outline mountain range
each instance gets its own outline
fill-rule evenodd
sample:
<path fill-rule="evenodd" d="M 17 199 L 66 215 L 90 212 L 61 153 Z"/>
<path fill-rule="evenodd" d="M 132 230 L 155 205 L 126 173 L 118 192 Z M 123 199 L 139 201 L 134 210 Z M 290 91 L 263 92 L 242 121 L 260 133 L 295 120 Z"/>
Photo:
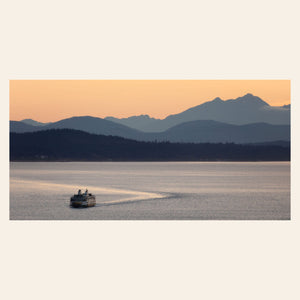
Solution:
<path fill-rule="evenodd" d="M 246 143 L 257 143 L 279 141 L 290 141 L 290 106 L 288 105 L 281 107 L 272 107 L 260 98 L 247 93 L 245 96 L 232 100 L 223 101 L 219 97 L 213 100 L 191 108 L 179 114 L 169 116 L 163 120 L 151 118 L 146 115 L 139 116 L 122 119 L 118 119 L 110 117 L 104 119 L 87 116 L 81 117 L 74 117 L 51 123 L 45 124 L 32 120 L 14 121 L 10 121 L 10 132 L 33 132 L 42 130 L 57 129 L 61 129 L 65 128 L 79 130 L 94 134 L 111 135 L 143 141 L 197 142 L 196 143 L 206 142 L 215 143 L 223 142 Z"/>
<path fill-rule="evenodd" d="M 178 114 L 170 115 L 164 119 L 159 119 L 151 118 L 147 115 L 134 116 L 120 119 L 112 117 L 106 117 L 105 119 L 119 123 L 135 129 L 147 132 L 161 132 L 181 123 L 198 120 L 210 120 L 237 125 L 265 122 L 270 124 L 285 125 L 290 124 L 290 105 L 286 105 L 279 107 L 270 106 L 269 104 L 258 97 L 248 93 L 242 97 L 235 99 L 223 100 L 218 97 L 212 100 L 186 110 Z"/>

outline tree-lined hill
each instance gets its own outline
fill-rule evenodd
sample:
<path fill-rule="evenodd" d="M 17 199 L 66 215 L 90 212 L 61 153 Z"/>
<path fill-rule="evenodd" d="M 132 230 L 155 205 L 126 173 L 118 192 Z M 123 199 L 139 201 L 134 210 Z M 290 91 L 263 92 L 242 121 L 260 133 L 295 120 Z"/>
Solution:
<path fill-rule="evenodd" d="M 75 130 L 65 129 L 57 129 L 27 133 L 10 133 L 10 160 L 13 161 L 216 161 L 220 160 L 225 161 L 286 161 L 290 160 L 290 148 L 274 145 L 240 145 L 229 143 L 204 143 L 200 144 L 190 143 L 150 142 L 140 142 L 133 140 L 112 136 L 97 135 Z"/>

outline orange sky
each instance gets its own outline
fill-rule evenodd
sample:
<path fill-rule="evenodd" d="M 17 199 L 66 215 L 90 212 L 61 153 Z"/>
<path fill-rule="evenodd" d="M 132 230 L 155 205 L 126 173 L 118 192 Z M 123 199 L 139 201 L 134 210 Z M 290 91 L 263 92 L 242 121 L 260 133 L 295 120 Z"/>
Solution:
<path fill-rule="evenodd" d="M 218 97 L 224 100 L 237 98 L 248 93 L 258 96 L 271 105 L 278 106 L 290 103 L 290 80 L 285 80 L 10 80 L 10 120 L 20 120 L 28 118 L 43 122 L 57 121 L 68 117 L 86 115 L 103 118 L 107 116 L 124 117 L 135 115 L 146 114 L 156 118 L 163 118 L 170 114 L 179 113 L 189 108 Z"/>

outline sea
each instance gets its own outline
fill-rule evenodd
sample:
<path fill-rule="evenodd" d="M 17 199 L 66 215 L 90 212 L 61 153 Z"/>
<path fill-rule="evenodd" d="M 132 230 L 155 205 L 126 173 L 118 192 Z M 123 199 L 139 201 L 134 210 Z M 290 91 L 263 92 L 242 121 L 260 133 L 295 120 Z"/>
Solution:
<path fill-rule="evenodd" d="M 291 213 L 290 188 L 290 162 L 10 162 L 10 220 L 290 220 Z M 77 193 L 79 189 L 88 191 L 96 196 L 96 206 L 87 208 L 70 208 L 70 197 Z"/>

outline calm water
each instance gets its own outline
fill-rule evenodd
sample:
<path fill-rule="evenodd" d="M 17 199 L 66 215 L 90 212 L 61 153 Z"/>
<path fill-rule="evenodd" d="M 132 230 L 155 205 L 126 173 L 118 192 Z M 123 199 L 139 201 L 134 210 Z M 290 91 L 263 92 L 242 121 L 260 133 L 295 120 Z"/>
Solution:
<path fill-rule="evenodd" d="M 157 219 L 164 220 L 290 220 L 290 162 L 164 162 L 57 162 L 53 163 L 43 162 L 11 162 L 10 167 L 10 220 L 17 220 L 153 220 Z M 82 209 L 70 208 L 69 203 L 70 196 L 77 192 L 80 187 L 84 191 L 86 187 L 96 196 L 97 206 Z"/>

